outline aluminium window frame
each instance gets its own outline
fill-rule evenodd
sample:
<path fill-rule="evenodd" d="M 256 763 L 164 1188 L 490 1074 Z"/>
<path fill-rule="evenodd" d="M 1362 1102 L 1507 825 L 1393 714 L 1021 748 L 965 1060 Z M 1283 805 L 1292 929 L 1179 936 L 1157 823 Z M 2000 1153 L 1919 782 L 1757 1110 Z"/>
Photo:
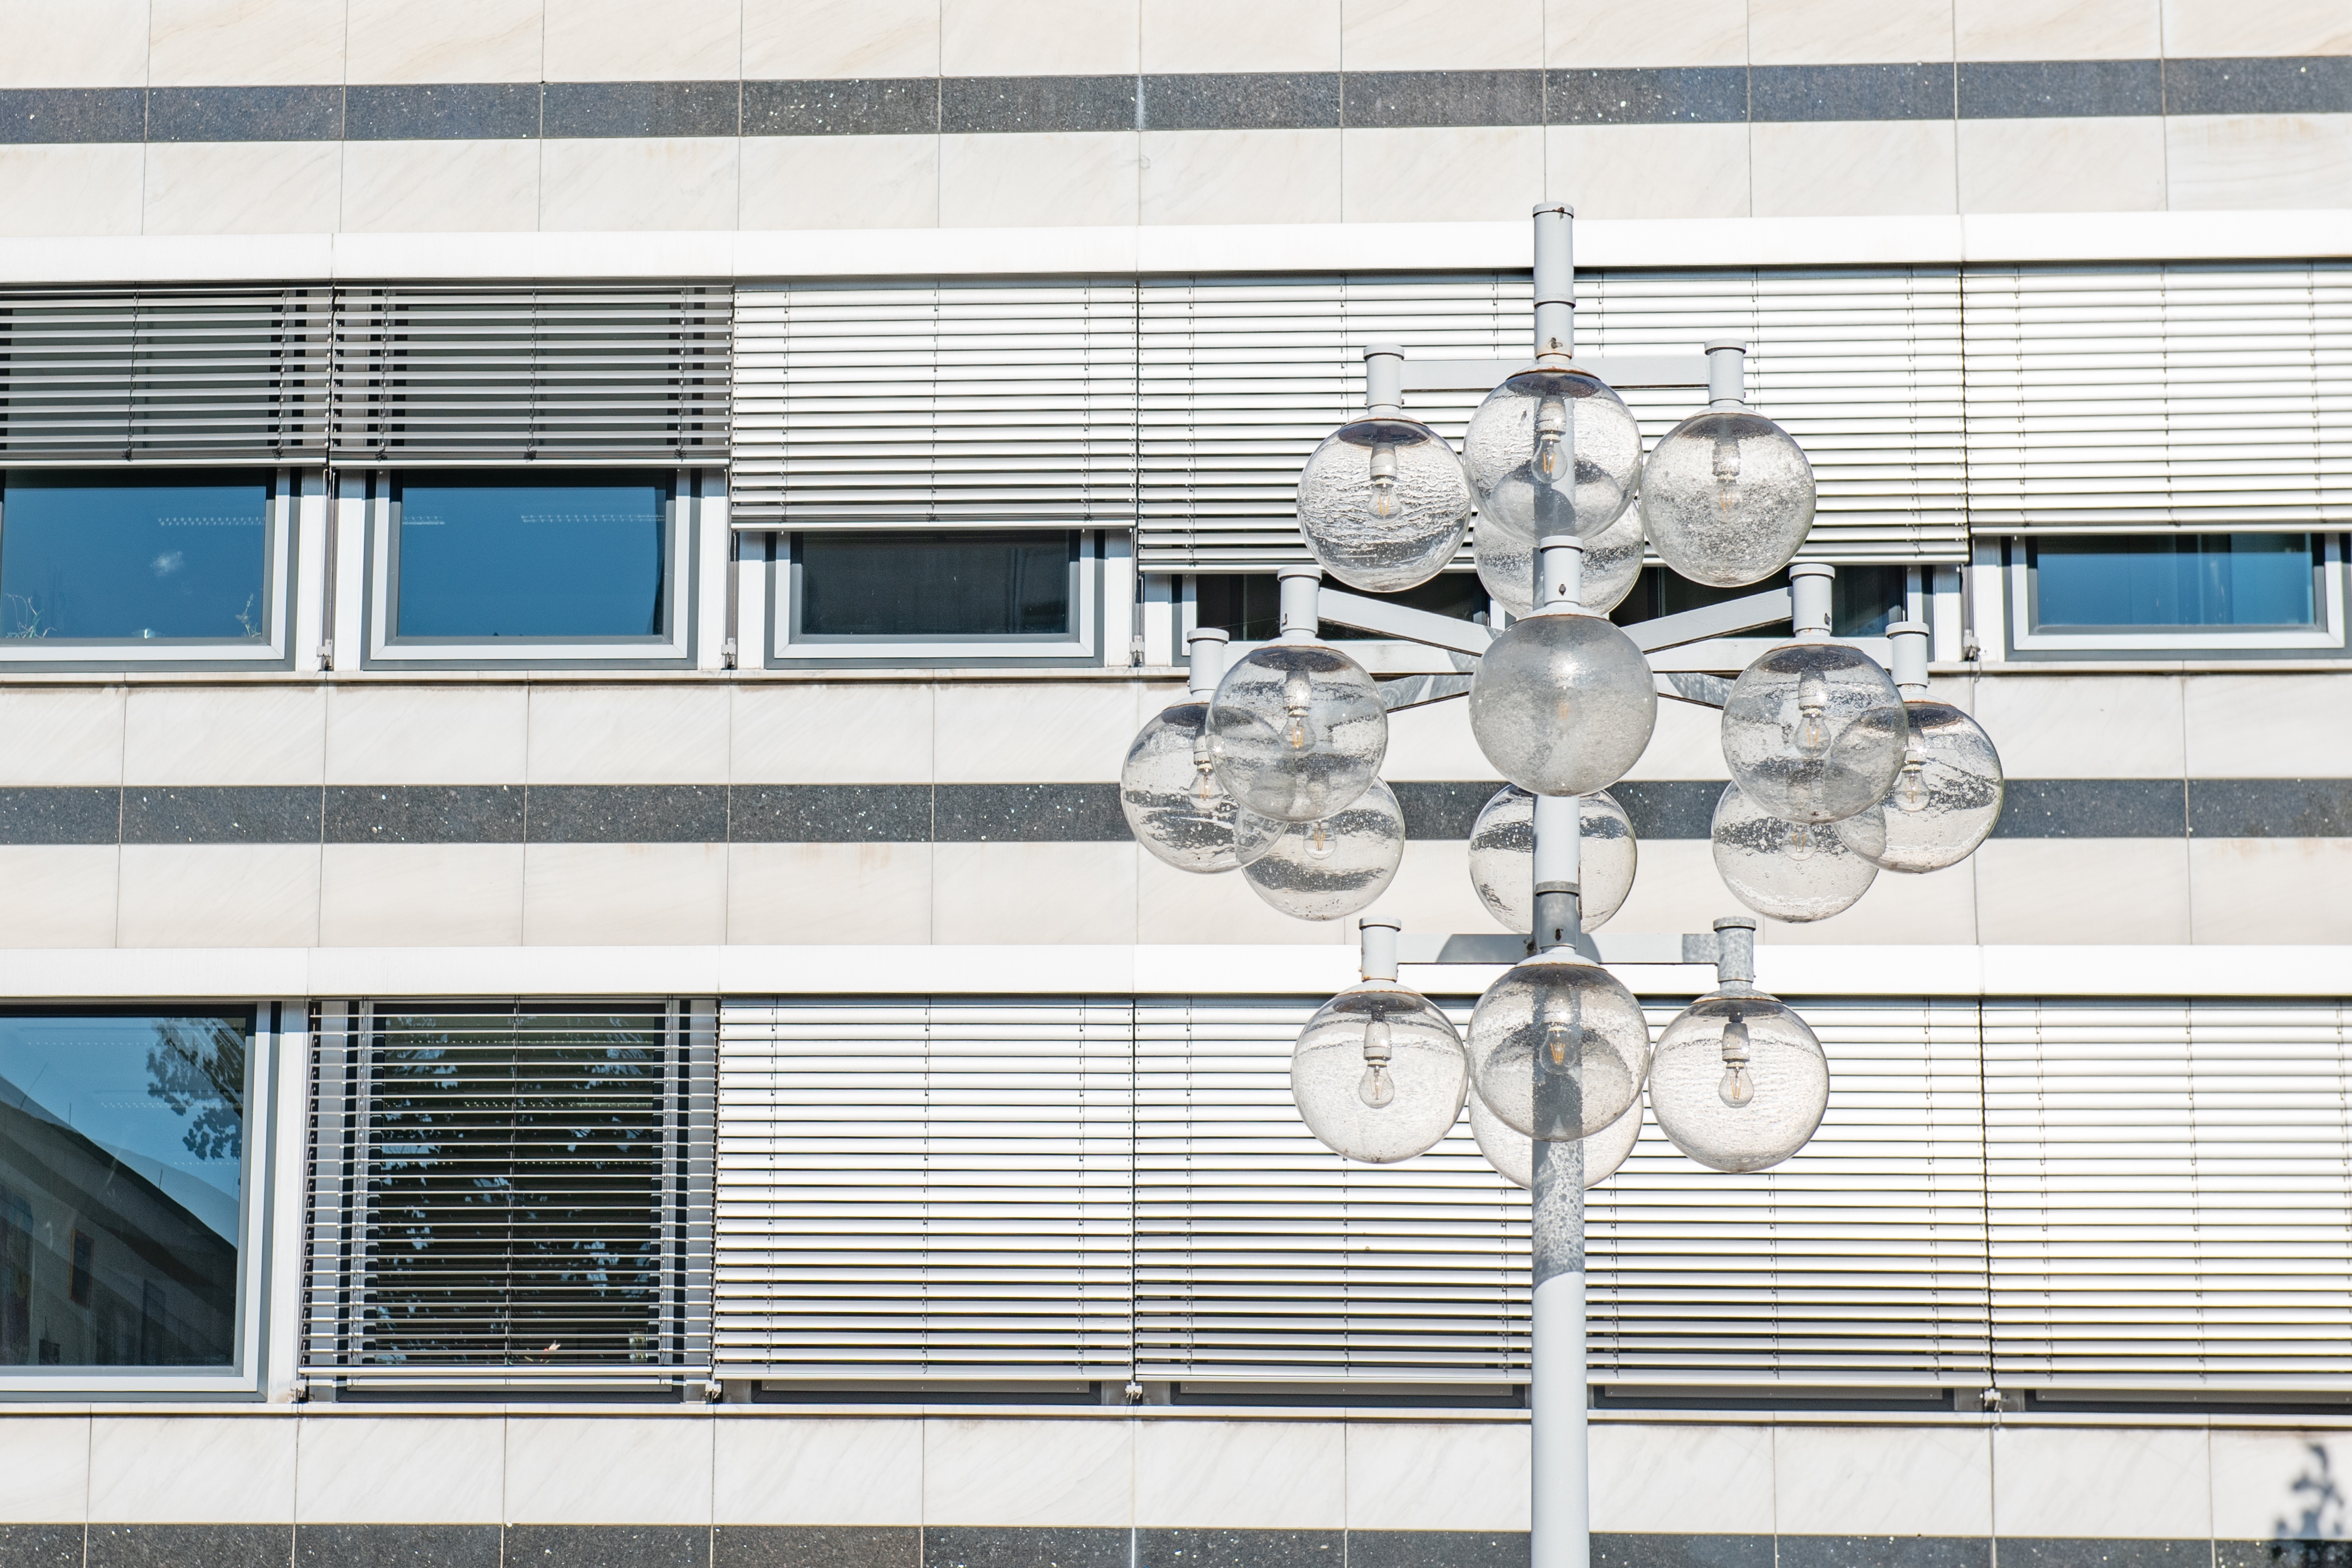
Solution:
<path fill-rule="evenodd" d="M 371 468 L 365 483 L 364 620 L 364 668 L 392 669 L 476 668 L 480 669 L 685 669 L 694 668 L 699 618 L 700 523 L 707 507 L 724 505 L 724 490 L 710 480 L 711 468 L 647 463 L 613 471 L 659 471 L 670 477 L 665 508 L 664 635 L 590 638 L 499 638 L 415 637 L 397 636 L 398 490 L 403 471 L 450 472 L 448 464 Z M 528 473 L 531 465 L 479 465 L 484 473 Z"/>
<path fill-rule="evenodd" d="M 168 465 L 175 471 L 209 468 L 225 474 L 259 472 L 268 476 L 268 497 L 265 510 L 264 582 L 267 635 L 259 641 L 223 638 L 0 638 L 0 669 L 11 666 L 67 673 L 134 668 L 163 670 L 283 669 L 292 668 L 300 510 L 306 496 L 305 479 L 315 482 L 320 470 L 294 467 L 189 463 Z M 64 465 L 0 466 L 0 550 L 5 550 L 6 475 L 12 471 L 60 472 Z M 70 471 L 116 473 L 132 477 L 167 465 L 145 464 L 75 466 Z"/>
<path fill-rule="evenodd" d="M 2345 534 L 2315 526 L 2308 529 L 2221 530 L 2078 532 L 2074 531 L 2018 531 L 1999 538 L 1999 574 L 2007 604 L 2001 619 L 2011 655 L 2023 661 L 2041 656 L 2146 654 L 2342 655 L 2352 651 L 2347 636 Z M 2029 562 L 2029 545 L 2038 539 L 2056 537 L 2119 537 L 2170 539 L 2185 535 L 2231 531 L 2302 532 L 2321 542 L 2314 573 L 2315 605 L 2320 623 L 2308 630 L 2284 627 L 2202 630 L 2192 627 L 2043 632 L 2034 627 L 2038 601 L 2037 570 Z"/>
<path fill-rule="evenodd" d="M 146 1367 L 58 1367 L 44 1373 L 0 1367 L 0 1404 L 61 1400 L 260 1399 L 270 1361 L 271 1335 L 295 1331 L 271 1321 L 279 1252 L 288 1242 L 272 1220 L 277 1188 L 303 1180 L 306 1150 L 286 1138 L 278 1110 L 280 1080 L 289 1068 L 280 1058 L 289 1041 L 299 1050 L 307 1040 L 307 1018 L 299 1005 L 265 999 L 170 999 L 50 1001 L 10 998 L 4 1010 L 10 1016 L 165 1016 L 177 1007 L 199 1014 L 242 1008 L 249 1017 L 247 1099 L 240 1176 L 236 1353 L 228 1366 L 214 1369 Z M 299 1061 L 290 1068 L 299 1083 L 301 1074 Z"/>
<path fill-rule="evenodd" d="M 1046 524 L 1033 529 L 980 528 L 927 525 L 919 529 L 786 530 L 766 533 L 769 565 L 766 598 L 768 634 L 766 666 L 771 668 L 1097 668 L 1105 664 L 1107 574 L 1126 558 L 1096 527 Z M 1072 634 L 1016 634 L 982 637 L 942 637 L 902 639 L 843 636 L 812 638 L 799 633 L 803 593 L 802 535 L 813 531 L 887 533 L 897 531 L 1001 533 L 1012 531 L 1074 534 L 1077 545 L 1071 562 Z"/>

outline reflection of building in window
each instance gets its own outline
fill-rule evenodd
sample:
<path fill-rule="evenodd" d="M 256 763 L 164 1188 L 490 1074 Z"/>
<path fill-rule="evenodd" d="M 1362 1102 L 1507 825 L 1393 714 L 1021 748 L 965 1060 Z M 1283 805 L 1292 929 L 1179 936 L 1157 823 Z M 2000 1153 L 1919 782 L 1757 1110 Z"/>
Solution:
<path fill-rule="evenodd" d="M 28 1103 L 17 1088 L 0 1079 L 0 1365 L 226 1365 L 234 1359 L 237 1247 L 233 1228 L 226 1236 L 98 1143 Z"/>

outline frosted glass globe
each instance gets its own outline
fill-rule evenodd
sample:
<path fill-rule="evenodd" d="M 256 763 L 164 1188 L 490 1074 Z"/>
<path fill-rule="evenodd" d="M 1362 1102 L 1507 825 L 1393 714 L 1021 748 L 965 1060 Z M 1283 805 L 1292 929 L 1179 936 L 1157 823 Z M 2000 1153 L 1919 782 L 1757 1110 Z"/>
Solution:
<path fill-rule="evenodd" d="M 1720 742 L 1732 779 L 1759 808 L 1794 822 L 1826 823 L 1860 812 L 1885 796 L 1900 770 L 1909 731 L 1901 697 L 1885 669 L 1855 649 L 1830 643 L 1790 643 L 1760 655 L 1734 682 L 1722 713 Z"/>
<path fill-rule="evenodd" d="M 1480 659 L 1468 699 L 1473 735 L 1490 763 L 1508 781 L 1538 795 L 1581 795 L 1601 790 L 1625 774 L 1646 747 L 1654 724 L 1657 700 L 1650 667 L 1630 637 L 1609 621 L 1590 614 L 1544 614 L 1517 622 L 1496 638 Z"/>
<path fill-rule="evenodd" d="M 1830 1089 L 1829 1070 L 1820 1043 L 1809 1026 L 1785 1003 L 1743 985 L 1701 997 L 1661 1031 L 1650 1073 L 1650 1105 L 1662 1131 L 1687 1156 L 1715 1170 L 1736 1173 L 1759 1171 L 1787 1160 L 1810 1140 L 1824 1114 Z"/>
<path fill-rule="evenodd" d="M 1299 478 L 1296 516 L 1314 559 L 1339 582 L 1371 594 L 1399 592 L 1427 581 L 1455 558 L 1470 521 L 1472 501 L 1467 479 L 1451 446 L 1429 426 L 1402 417 L 1375 417 L 1350 422 L 1326 438 L 1311 455 Z"/>
<path fill-rule="evenodd" d="M 1639 515 L 1630 509 L 1602 532 L 1584 541 L 1580 605 L 1596 615 L 1605 615 L 1622 602 L 1637 581 L 1643 558 L 1644 537 Z M 1481 518 L 1475 538 L 1474 555 L 1481 582 L 1491 596 L 1515 616 L 1528 616 L 1533 609 L 1534 542 L 1531 536 L 1516 533 L 1503 524 Z"/>
<path fill-rule="evenodd" d="M 1716 808 L 1711 834 L 1715 864 L 1727 888 L 1753 912 L 1786 922 L 1801 923 L 1833 916 L 1854 904 L 1871 886 L 1879 868 L 1842 841 L 1831 826 L 1792 823 L 1758 809 L 1735 785 L 1727 785 Z"/>
<path fill-rule="evenodd" d="M 1885 802 L 1836 823 L 1832 829 L 1845 845 L 1885 869 L 1920 874 L 1949 867 L 1967 858 L 1989 835 L 2000 816 L 2005 784 L 1998 753 L 1986 732 L 1967 714 L 1948 704 L 1922 699 L 1906 703 L 1911 733 L 1897 779 Z"/>
<path fill-rule="evenodd" d="M 1533 539 L 1550 532 L 1594 535 L 1615 521 L 1632 500 L 1641 464 L 1642 440 L 1635 418 L 1614 391 L 1585 372 L 1530 370 L 1511 376 L 1494 389 L 1473 415 L 1465 431 L 1463 458 L 1483 517 L 1499 519 L 1508 529 Z"/>
<path fill-rule="evenodd" d="M 1507 931 L 1525 934 L 1534 930 L 1533 823 L 1535 795 L 1508 784 L 1486 804 L 1474 825 L 1467 857 L 1470 877 L 1483 903 Z M 1604 792 L 1579 797 L 1581 929 L 1597 931 L 1616 912 L 1630 891 L 1637 869 L 1637 843 L 1628 816 L 1612 795 Z"/>
<path fill-rule="evenodd" d="M 1772 420 L 1742 409 L 1696 414 L 1660 439 L 1644 465 L 1639 507 L 1652 544 L 1664 563 L 1692 581 L 1723 588 L 1757 583 L 1787 566 L 1805 540 L 1815 510 L 1815 486 L 1809 461 L 1795 441 Z"/>
<path fill-rule="evenodd" d="M 1467 1103 L 1474 1139 L 1490 1166 L 1519 1187 L 1533 1190 L 1534 1141 L 1508 1128 L 1473 1092 Z M 1616 1122 L 1583 1141 L 1584 1184 L 1589 1189 L 1617 1172 L 1637 1141 L 1643 1120 L 1643 1107 L 1638 1100 Z"/>
<path fill-rule="evenodd" d="M 1428 1000 L 1391 981 L 1368 981 L 1339 993 L 1316 1012 L 1297 1038 L 1291 1060 L 1291 1089 L 1301 1118 L 1318 1141 L 1348 1160 L 1390 1164 L 1414 1157 L 1444 1139 L 1461 1115 L 1467 1085 L 1467 1061 L 1460 1038 L 1449 1020 Z"/>
<path fill-rule="evenodd" d="M 1208 706 L 1198 701 L 1173 705 L 1148 721 L 1130 746 L 1120 773 L 1120 804 L 1133 836 L 1157 858 L 1181 870 L 1205 874 L 1234 870 L 1269 845 L 1264 838 L 1252 850 L 1236 841 L 1236 824 L 1243 813 L 1214 776 L 1214 743 L 1207 732 Z"/>
<path fill-rule="evenodd" d="M 1639 1005 L 1627 988 L 1606 971 L 1559 949 L 1521 962 L 1491 985 L 1475 1007 L 1467 1039 L 1475 1091 L 1507 1125 L 1524 1135 L 1559 1141 L 1589 1137 L 1606 1128 L 1636 1103 L 1650 1056 L 1650 1036 Z"/>
<path fill-rule="evenodd" d="M 1372 781 L 1386 752 L 1388 718 L 1370 676 L 1347 654 L 1319 643 L 1277 643 L 1255 649 L 1228 668 L 1212 701 L 1209 728 L 1216 745 L 1217 780 L 1240 805 L 1262 816 L 1295 822 L 1326 817 L 1352 803 Z"/>
<path fill-rule="evenodd" d="M 1395 877 L 1406 838 L 1401 810 L 1390 786 L 1376 778 L 1355 802 L 1327 818 L 1285 825 L 1267 847 L 1244 864 L 1244 877 L 1265 901 L 1283 913 L 1300 920 L 1328 921 L 1362 910 L 1378 899 Z"/>

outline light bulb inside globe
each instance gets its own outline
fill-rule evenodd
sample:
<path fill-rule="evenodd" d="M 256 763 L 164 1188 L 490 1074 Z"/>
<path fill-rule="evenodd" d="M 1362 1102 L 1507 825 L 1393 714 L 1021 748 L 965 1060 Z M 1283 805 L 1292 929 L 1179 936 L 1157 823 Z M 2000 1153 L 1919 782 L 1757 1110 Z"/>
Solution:
<path fill-rule="evenodd" d="M 1206 818 L 1214 816 L 1219 793 L 1214 778 L 1215 751 L 1213 740 L 1203 728 L 1193 742 L 1195 779 L 1190 794 L 1196 817 Z"/>
<path fill-rule="evenodd" d="M 1295 750 L 1305 750 L 1313 742 L 1309 716 L 1313 697 L 1312 683 L 1306 671 L 1294 669 L 1284 679 L 1283 700 L 1286 719 L 1285 740 Z"/>
<path fill-rule="evenodd" d="M 1746 1022 L 1735 1013 L 1726 1025 L 1722 1038 L 1721 1050 L 1725 1071 L 1718 1086 L 1718 1095 L 1725 1105 L 1736 1109 L 1746 1107 L 1753 1101 L 1755 1090 L 1750 1070 L 1750 1043 Z"/>
<path fill-rule="evenodd" d="M 1741 468 L 1738 440 L 1727 432 L 1717 435 L 1712 458 L 1712 473 L 1718 489 L 1718 508 L 1727 517 L 1738 498 L 1736 487 Z"/>
<path fill-rule="evenodd" d="M 1384 521 L 1392 520 L 1398 515 L 1398 465 L 1395 447 L 1392 442 L 1380 441 L 1370 447 L 1369 461 L 1369 483 L 1371 493 L 1370 510 L 1374 516 Z"/>
<path fill-rule="evenodd" d="M 1536 476 L 1547 483 L 1557 482 L 1564 470 L 1562 446 L 1569 426 L 1569 413 L 1565 401 L 1558 397 L 1547 397 L 1538 405 L 1535 423 L 1537 445 L 1530 467 Z"/>
<path fill-rule="evenodd" d="M 1925 779 L 1925 751 L 1916 727 L 1906 746 L 1902 772 L 1894 793 L 1895 803 L 1904 812 L 1917 813 L 1925 810 L 1928 804 L 1928 792 Z"/>
<path fill-rule="evenodd" d="M 1792 861 L 1804 861 L 1810 859 L 1814 852 L 1813 831 L 1810 824 L 1789 824 L 1786 835 L 1787 854 Z"/>
<path fill-rule="evenodd" d="M 1318 860 L 1328 859 L 1333 852 L 1333 843 L 1325 821 L 1318 820 L 1311 825 L 1305 851 L 1307 856 Z"/>
<path fill-rule="evenodd" d="M 1544 1046 L 1538 1068 L 1540 1074 L 1545 1059 L 1554 1070 L 1563 1068 L 1580 1056 L 1582 1045 L 1580 1010 L 1578 997 L 1572 994 L 1548 995 L 1544 1001 Z"/>
<path fill-rule="evenodd" d="M 1824 718 L 1830 700 L 1826 681 L 1819 672 L 1808 671 L 1800 679 L 1796 704 L 1801 718 L 1794 742 L 1800 752 L 1816 757 L 1828 749 L 1831 737 Z"/>
<path fill-rule="evenodd" d="M 1367 1107 L 1377 1110 L 1390 1105 L 1395 1100 L 1395 1085 L 1388 1069 L 1392 1053 L 1391 1026 L 1384 1016 L 1375 1016 L 1366 1023 L 1362 1052 L 1365 1068 L 1358 1086 L 1358 1096 Z"/>

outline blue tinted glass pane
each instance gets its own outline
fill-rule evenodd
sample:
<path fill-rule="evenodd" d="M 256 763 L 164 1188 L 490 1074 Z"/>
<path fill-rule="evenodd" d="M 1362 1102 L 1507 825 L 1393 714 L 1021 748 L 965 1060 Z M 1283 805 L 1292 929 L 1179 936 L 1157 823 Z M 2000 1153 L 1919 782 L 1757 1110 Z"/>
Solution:
<path fill-rule="evenodd" d="M 2067 539 L 2033 542 L 2038 628 L 2221 627 L 2287 628 L 2315 626 L 2313 544 L 2309 534 L 2246 534 L 2168 538 Z"/>
<path fill-rule="evenodd" d="M 245 473 L 16 473 L 9 474 L 0 502 L 0 637 L 10 638 L 263 640 L 268 631 L 268 477 Z"/>
<path fill-rule="evenodd" d="M 664 634 L 667 485 L 649 474 L 558 473 L 509 479 L 495 475 L 406 476 L 400 489 L 396 634 L 404 637 L 580 638 L 660 637 Z"/>
<path fill-rule="evenodd" d="M 186 1014 L 135 1016 L 0 1016 L 0 1365 L 223 1366 L 235 1360 L 241 1169 L 247 1093 L 247 1019 L 241 1015 Z"/>
<path fill-rule="evenodd" d="M 1069 636 L 1072 629 L 1071 570 L 1075 546 L 1071 533 L 954 533 L 912 531 L 888 534 L 806 534 L 800 542 L 802 636 L 926 638 Z"/>

